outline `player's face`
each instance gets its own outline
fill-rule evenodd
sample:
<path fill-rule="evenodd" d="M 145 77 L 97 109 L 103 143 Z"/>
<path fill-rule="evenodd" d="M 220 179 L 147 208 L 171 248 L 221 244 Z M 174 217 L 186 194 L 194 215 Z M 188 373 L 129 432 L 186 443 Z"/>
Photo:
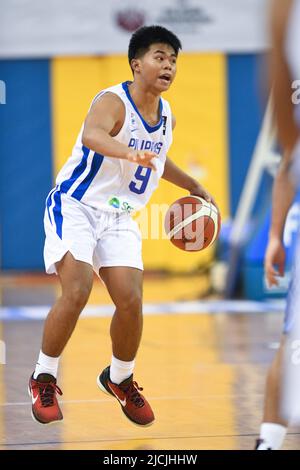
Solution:
<path fill-rule="evenodd" d="M 141 76 L 148 86 L 154 87 L 159 93 L 168 90 L 176 75 L 176 64 L 177 58 L 174 49 L 169 45 L 161 43 L 152 44 L 147 52 L 140 60 L 140 70 Z"/>

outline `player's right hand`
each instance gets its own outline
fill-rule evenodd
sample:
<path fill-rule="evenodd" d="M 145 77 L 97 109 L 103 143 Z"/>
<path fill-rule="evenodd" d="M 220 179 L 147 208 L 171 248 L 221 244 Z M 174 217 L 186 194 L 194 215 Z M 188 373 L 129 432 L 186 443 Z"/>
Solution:
<path fill-rule="evenodd" d="M 153 152 L 149 151 L 131 151 L 126 155 L 127 160 L 145 167 L 150 168 L 155 171 L 156 171 L 155 158 L 158 158 L 157 154 Z"/>
<path fill-rule="evenodd" d="M 273 285 L 278 285 L 278 276 L 283 276 L 285 269 L 285 257 L 286 259 L 285 249 L 282 242 L 280 238 L 271 237 L 269 240 L 265 255 L 264 264 L 265 273 L 268 283 L 270 287 Z M 278 270 L 274 267 L 277 266 Z"/>

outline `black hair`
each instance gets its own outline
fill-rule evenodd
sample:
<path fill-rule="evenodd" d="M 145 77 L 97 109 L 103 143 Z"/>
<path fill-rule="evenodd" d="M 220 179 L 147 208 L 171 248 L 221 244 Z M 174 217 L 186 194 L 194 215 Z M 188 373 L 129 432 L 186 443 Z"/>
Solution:
<path fill-rule="evenodd" d="M 179 51 L 182 47 L 181 42 L 175 34 L 169 30 L 161 26 L 155 25 L 150 26 L 144 26 L 135 31 L 132 36 L 129 43 L 128 54 L 128 60 L 131 67 L 131 60 L 143 56 L 149 49 L 152 44 L 158 43 L 169 44 L 174 50 L 177 57 Z"/>

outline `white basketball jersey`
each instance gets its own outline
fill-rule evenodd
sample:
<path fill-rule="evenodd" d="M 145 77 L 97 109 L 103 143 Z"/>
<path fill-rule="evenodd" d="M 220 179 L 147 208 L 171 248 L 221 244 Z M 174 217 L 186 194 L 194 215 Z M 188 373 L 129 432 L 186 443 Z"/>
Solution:
<path fill-rule="evenodd" d="M 143 119 L 131 97 L 128 87 L 130 82 L 125 82 L 101 91 L 94 99 L 92 103 L 105 93 L 110 92 L 117 94 L 123 102 L 126 110 L 124 123 L 119 133 L 113 138 L 131 148 L 137 150 L 147 150 L 155 152 L 158 157 L 155 161 L 157 170 L 152 170 L 122 159 L 99 154 L 83 146 L 82 141 L 83 125 L 80 131 L 71 156 L 58 174 L 56 181 L 56 189 L 94 208 L 115 211 L 125 211 L 129 213 L 142 208 L 147 202 L 158 185 L 159 180 L 163 173 L 167 153 L 172 141 L 172 117 L 170 107 L 167 101 L 160 97 L 160 119 L 157 125 L 151 126 Z"/>

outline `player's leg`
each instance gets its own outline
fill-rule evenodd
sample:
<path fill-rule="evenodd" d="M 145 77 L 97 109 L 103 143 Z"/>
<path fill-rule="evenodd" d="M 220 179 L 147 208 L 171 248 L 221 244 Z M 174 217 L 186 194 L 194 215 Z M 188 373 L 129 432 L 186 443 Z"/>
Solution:
<path fill-rule="evenodd" d="M 275 450 L 280 449 L 286 434 L 287 424 L 283 419 L 280 412 L 281 406 L 281 397 L 282 369 L 285 341 L 285 336 L 283 335 L 281 340 L 280 347 L 277 352 L 269 369 L 266 382 L 263 421 L 260 431 L 260 437 L 257 443 L 257 450 L 266 450 L 270 449 Z"/>
<path fill-rule="evenodd" d="M 143 265 L 141 251 L 141 236 L 137 224 L 126 214 L 106 214 L 102 224 L 106 228 L 98 236 L 98 242 L 94 254 L 94 265 L 105 283 L 116 308 L 111 324 L 111 335 L 113 352 L 111 366 L 106 368 L 97 378 L 97 384 L 102 390 L 116 397 L 120 403 L 124 413 L 130 420 L 136 424 L 144 426 L 150 425 L 154 420 L 154 414 L 146 399 L 138 392 L 141 390 L 133 379 L 134 362 L 141 338 L 143 322 L 142 313 L 142 297 Z"/>
<path fill-rule="evenodd" d="M 133 379 L 134 362 L 141 338 L 143 321 L 142 314 L 142 286 L 143 272 L 139 269 L 127 267 L 106 267 L 100 269 L 100 275 L 105 283 L 116 309 L 111 324 L 110 332 L 111 336 L 113 353 L 111 366 L 106 368 L 98 378 L 97 383 L 102 390 L 107 392 L 116 396 L 120 403 L 123 411 L 128 418 L 136 424 L 143 426 L 147 426 L 153 423 L 154 419 L 154 414 L 148 402 L 139 392 L 141 390 Z"/>
<path fill-rule="evenodd" d="M 269 369 L 266 382 L 265 395 L 264 413 L 263 420 L 265 422 L 272 422 L 280 424 L 286 426 L 287 424 L 282 418 L 280 414 L 281 394 L 282 370 L 283 357 L 285 344 L 285 336 L 282 336 L 280 346 L 277 352 Z"/>
<path fill-rule="evenodd" d="M 282 446 L 287 430 L 287 424 L 281 415 L 283 391 L 282 382 L 282 378 L 286 364 L 284 360 L 286 344 L 286 340 L 292 329 L 299 310 L 300 296 L 299 286 L 300 274 L 300 265 L 298 262 L 300 251 L 300 238 L 298 237 L 292 270 L 291 281 L 288 289 L 288 293 L 283 328 L 283 333 L 279 349 L 268 372 L 265 394 L 264 417 L 260 432 L 260 438 L 257 442 L 257 450 L 278 449 Z"/>
<path fill-rule="evenodd" d="M 55 264 L 60 281 L 62 290 L 61 295 L 50 311 L 45 322 L 42 343 L 42 350 L 44 354 L 53 357 L 59 357 L 67 343 L 74 329 L 80 314 L 87 302 L 90 294 L 93 282 L 93 267 L 89 264 L 75 259 L 69 251 L 60 262 Z"/>
<path fill-rule="evenodd" d="M 115 358 L 128 362 L 134 361 L 139 345 L 142 333 L 143 320 L 142 311 L 142 294 L 143 272 L 138 269 L 127 267 L 105 267 L 100 269 L 100 275 L 106 286 L 116 308 L 111 324 L 110 331 L 112 343 L 112 351 Z M 132 371 L 125 377 L 115 377 L 119 383 L 125 378 L 131 375 Z"/>
<path fill-rule="evenodd" d="M 44 223 L 46 238 L 44 250 L 44 257 L 47 274 L 58 273 L 62 290 L 61 295 L 51 309 L 45 322 L 42 344 L 35 370 L 29 382 L 29 388 L 32 399 L 32 411 L 34 419 L 44 424 L 63 419 L 56 397 L 56 393 L 62 393 L 56 384 L 57 373 L 59 358 L 72 333 L 80 313 L 87 302 L 92 285 L 93 277 L 93 252 L 96 245 L 96 239 L 94 233 L 94 213 L 77 201 L 60 192 L 59 188 L 54 188 L 47 197 Z"/>
<path fill-rule="evenodd" d="M 61 261 L 56 264 L 56 269 L 60 280 L 62 291 L 61 295 L 51 309 L 45 322 L 43 336 L 42 346 L 34 373 L 31 378 L 29 384 L 29 391 L 32 398 L 32 418 L 42 424 L 47 424 L 56 421 L 62 420 L 63 416 L 57 401 L 56 393 L 63 394 L 56 383 L 57 371 L 60 356 L 70 337 L 74 329 L 80 314 L 86 304 L 92 287 L 93 277 L 93 267 L 87 263 L 75 260 L 69 251 Z"/>
<path fill-rule="evenodd" d="M 299 393 L 300 385 L 299 362 L 300 319 L 299 313 L 300 307 L 300 231 L 298 231 L 295 251 L 293 255 L 294 262 L 291 277 L 291 281 L 287 298 L 286 313 L 284 323 L 284 332 L 286 336 L 285 353 L 284 357 L 283 370 L 284 374 L 282 388 L 282 412 L 285 418 L 292 421 L 294 425 L 298 426 L 300 422 L 300 416 Z"/>

